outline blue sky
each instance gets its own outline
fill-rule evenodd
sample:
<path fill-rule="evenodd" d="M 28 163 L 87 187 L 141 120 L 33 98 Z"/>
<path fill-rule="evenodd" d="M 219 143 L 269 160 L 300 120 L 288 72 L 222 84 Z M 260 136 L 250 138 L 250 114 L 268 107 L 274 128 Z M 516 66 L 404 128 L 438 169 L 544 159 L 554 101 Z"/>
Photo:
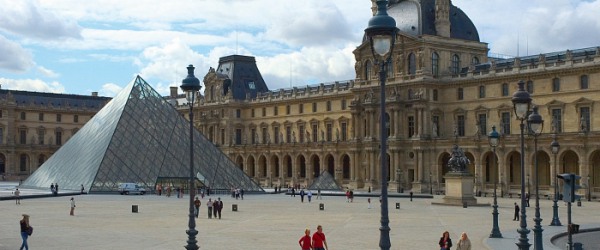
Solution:
<path fill-rule="evenodd" d="M 69 0 L 0 0 L 0 83 L 3 89 L 11 89 L 89 95 L 92 91 L 104 96 L 113 96 L 139 74 L 163 95 L 168 95 L 169 86 L 179 86 L 186 73 L 186 66 L 193 63 L 196 68 L 196 76 L 201 79 L 208 71 L 209 67 L 217 67 L 219 57 L 235 54 L 254 56 L 266 82 L 270 89 L 354 79 L 354 58 L 352 51 L 359 44 L 371 13 L 369 0 L 170 0 L 97 0 L 91 1 Z M 467 13 L 478 29 L 481 41 L 488 43 L 492 53 L 514 56 L 600 46 L 600 0 L 455 0 L 451 2 Z"/>

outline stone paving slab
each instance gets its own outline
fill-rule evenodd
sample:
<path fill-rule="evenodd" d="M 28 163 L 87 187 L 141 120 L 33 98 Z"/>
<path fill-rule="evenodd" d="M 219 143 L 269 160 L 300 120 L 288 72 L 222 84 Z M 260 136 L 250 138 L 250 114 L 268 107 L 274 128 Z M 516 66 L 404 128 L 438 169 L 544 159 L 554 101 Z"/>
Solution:
<path fill-rule="evenodd" d="M 32 249 L 62 250 L 68 249 L 183 249 L 187 239 L 188 197 L 182 199 L 152 195 L 136 196 L 106 195 L 80 195 L 75 197 L 77 206 L 74 217 L 69 216 L 69 197 L 53 197 L 23 200 L 21 205 L 15 205 L 13 200 L 0 200 L 0 249 L 18 249 L 20 242 L 18 221 L 23 213 L 31 214 L 31 223 L 35 230 L 29 242 Z M 202 200 L 201 217 L 197 220 L 198 240 L 201 249 L 298 249 L 298 240 L 307 226 L 313 233 L 317 225 L 321 224 L 327 237 L 330 249 L 379 249 L 380 210 L 378 201 L 373 199 L 372 208 L 368 209 L 367 197 L 357 197 L 353 203 L 347 203 L 344 197 L 325 196 L 320 200 L 301 203 L 299 196 L 292 198 L 284 194 L 265 194 L 261 195 L 246 195 L 244 200 L 236 200 L 226 196 L 220 196 L 225 203 L 222 220 L 207 218 L 205 204 L 209 197 Z M 463 207 L 430 205 L 433 202 L 440 202 L 444 196 L 436 196 L 432 199 L 415 199 L 412 203 L 406 198 L 390 198 L 389 206 L 391 249 L 437 249 L 437 242 L 443 231 L 448 231 L 455 242 L 462 231 L 470 235 L 474 249 L 516 249 L 518 223 L 512 220 L 514 199 L 499 198 L 500 229 L 505 239 L 488 239 L 492 223 L 491 207 Z M 573 220 L 583 228 L 600 223 L 599 202 L 585 202 L 582 207 L 573 207 Z M 557 227 L 546 226 L 551 220 L 551 201 L 541 199 L 545 250 L 560 249 L 550 244 L 550 239 L 553 235 L 565 231 L 567 226 Z M 560 216 L 562 223 L 566 225 L 566 207 L 560 202 Z M 533 226 L 534 208 L 527 209 L 529 229 Z M 493 203 L 491 198 L 478 197 L 478 202 Z M 231 204 L 238 204 L 238 212 L 231 211 Z M 132 205 L 138 205 L 139 213 L 132 213 Z M 319 203 L 324 203 L 325 210 L 319 211 Z M 395 209 L 395 202 L 400 202 L 400 209 Z M 533 231 L 528 236 L 533 245 Z"/>

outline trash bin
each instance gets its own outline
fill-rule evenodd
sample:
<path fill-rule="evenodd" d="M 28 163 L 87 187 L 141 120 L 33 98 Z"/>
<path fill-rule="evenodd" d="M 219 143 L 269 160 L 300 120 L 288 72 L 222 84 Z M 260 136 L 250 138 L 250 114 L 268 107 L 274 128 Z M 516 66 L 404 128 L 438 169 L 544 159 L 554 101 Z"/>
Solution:
<path fill-rule="evenodd" d="M 463 208 L 467 208 L 468 207 L 467 202 L 463 202 Z"/>
<path fill-rule="evenodd" d="M 581 200 L 578 200 L 577 202 L 577 206 L 580 207 L 581 207 Z"/>
<path fill-rule="evenodd" d="M 398 201 L 396 204 L 396 209 L 400 209 L 400 204 Z"/>
<path fill-rule="evenodd" d="M 132 213 L 138 213 L 138 205 L 132 205 Z"/>
<path fill-rule="evenodd" d="M 325 204 L 321 203 L 319 205 L 319 210 L 324 210 L 324 205 Z"/>
<path fill-rule="evenodd" d="M 584 244 L 580 243 L 576 242 L 578 243 L 573 243 L 573 249 L 576 250 L 583 250 L 583 245 Z"/>
<path fill-rule="evenodd" d="M 238 212 L 238 208 L 237 204 L 232 204 L 232 211 L 236 212 L 237 210 Z"/>

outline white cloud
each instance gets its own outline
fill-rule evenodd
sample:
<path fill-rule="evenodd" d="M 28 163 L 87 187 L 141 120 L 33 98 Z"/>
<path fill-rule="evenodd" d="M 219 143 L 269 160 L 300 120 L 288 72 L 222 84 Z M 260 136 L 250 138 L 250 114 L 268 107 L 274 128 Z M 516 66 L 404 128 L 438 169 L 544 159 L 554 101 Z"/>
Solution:
<path fill-rule="evenodd" d="M 102 96 L 104 96 L 113 97 L 123 89 L 123 87 L 113 83 L 105 83 L 104 85 L 103 83 L 101 90 L 99 91 L 99 95 Z"/>
<path fill-rule="evenodd" d="M 5 38 L 4 36 L 0 35 L 0 69 L 2 69 L 14 72 L 23 72 L 27 70 L 34 65 L 33 59 L 31 53 L 18 44 Z"/>
<path fill-rule="evenodd" d="M 0 29 L 29 38 L 46 39 L 80 38 L 80 32 L 81 28 L 73 21 L 63 19 L 55 14 L 40 7 L 38 2 L 34 0 L 15 1 L 7 0 L 0 0 L 0 25 Z"/>
<path fill-rule="evenodd" d="M 48 77 L 54 78 L 59 77 L 59 74 L 53 71 L 42 66 L 38 66 L 37 68 L 38 72 L 39 72 L 45 76 Z"/>
<path fill-rule="evenodd" d="M 41 92 L 60 93 L 64 93 L 65 89 L 63 85 L 56 81 L 48 82 L 38 79 L 14 79 L 0 78 L 0 83 L 3 89 L 7 89 L 29 91 Z"/>

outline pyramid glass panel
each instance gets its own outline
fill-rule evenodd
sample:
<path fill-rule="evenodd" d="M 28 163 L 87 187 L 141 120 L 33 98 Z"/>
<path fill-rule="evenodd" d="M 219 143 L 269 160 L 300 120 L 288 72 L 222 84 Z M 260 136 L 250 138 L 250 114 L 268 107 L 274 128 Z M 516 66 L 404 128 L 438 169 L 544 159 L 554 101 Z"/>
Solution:
<path fill-rule="evenodd" d="M 331 175 L 327 171 L 323 171 L 320 176 L 314 180 L 314 182 L 310 185 L 308 189 L 314 190 L 318 189 L 323 190 L 342 190 L 342 189 L 337 183 Z"/>
<path fill-rule="evenodd" d="M 62 190 L 79 190 L 82 184 L 89 192 L 112 192 L 117 191 L 119 184 L 132 182 L 142 186 L 149 190 L 153 190 L 160 179 L 175 179 L 184 180 L 189 179 L 190 144 L 189 139 L 189 122 L 170 104 L 139 76 L 138 76 L 96 115 L 21 185 L 30 188 L 47 188 L 53 183 L 58 183 Z M 264 192 L 262 188 L 248 176 L 233 162 L 194 128 L 194 172 L 203 178 L 200 182 L 214 189 L 229 189 L 233 187 L 242 188 L 246 191 L 255 192 Z"/>

